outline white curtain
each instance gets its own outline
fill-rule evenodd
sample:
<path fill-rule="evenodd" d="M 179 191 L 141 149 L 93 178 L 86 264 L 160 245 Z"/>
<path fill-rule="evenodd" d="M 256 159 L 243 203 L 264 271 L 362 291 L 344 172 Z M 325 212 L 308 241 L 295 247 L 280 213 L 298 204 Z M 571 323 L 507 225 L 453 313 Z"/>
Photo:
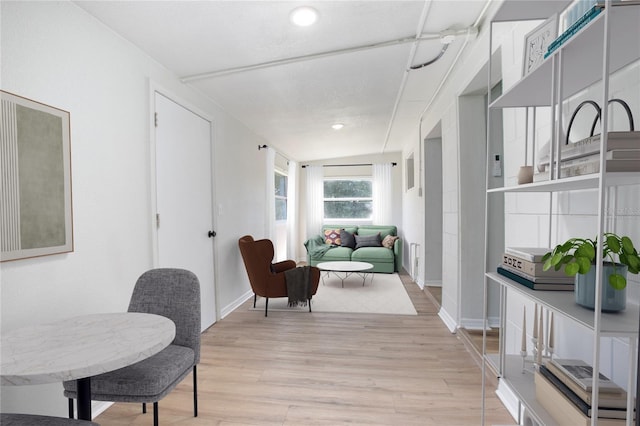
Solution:
<path fill-rule="evenodd" d="M 306 203 L 306 237 L 307 239 L 319 233 L 323 224 L 324 208 L 323 202 L 324 196 L 324 191 L 323 182 L 324 174 L 322 166 L 308 166 L 305 168 L 306 174 L 306 192 L 307 196 Z"/>
<path fill-rule="evenodd" d="M 384 164 L 373 164 L 372 168 L 373 182 L 372 192 L 373 200 L 373 211 L 372 216 L 373 224 L 380 225 L 388 225 L 392 223 L 392 203 L 391 196 L 392 192 L 391 173 L 392 163 L 386 163 Z"/>
<path fill-rule="evenodd" d="M 297 255 L 298 247 L 301 243 L 299 242 L 298 235 L 297 204 L 297 189 L 298 181 L 297 162 L 289 160 L 288 165 L 288 171 L 287 206 L 287 258 L 297 261 L 298 257 Z"/>
<path fill-rule="evenodd" d="M 266 198 L 266 211 L 265 238 L 269 239 L 273 241 L 275 237 L 275 159 L 276 151 L 271 148 L 267 148 L 266 163 L 266 176 L 265 180 L 266 186 L 265 190 Z"/>

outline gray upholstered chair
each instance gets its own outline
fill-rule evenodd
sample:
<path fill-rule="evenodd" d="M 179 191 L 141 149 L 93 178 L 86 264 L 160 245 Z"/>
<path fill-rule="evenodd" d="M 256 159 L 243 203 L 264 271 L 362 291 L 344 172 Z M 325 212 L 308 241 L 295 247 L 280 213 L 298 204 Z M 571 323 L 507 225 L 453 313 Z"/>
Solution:
<path fill-rule="evenodd" d="M 158 353 L 137 363 L 114 371 L 91 377 L 91 400 L 103 401 L 143 403 L 143 412 L 146 412 L 146 403 L 153 402 L 154 425 L 158 426 L 158 401 L 163 398 L 192 371 L 193 375 L 194 407 L 194 416 L 197 417 L 197 383 L 196 366 L 200 359 L 201 309 L 199 281 L 193 273 L 182 269 L 155 269 L 145 272 L 137 281 L 130 302 L 128 311 L 161 315 L 173 320 L 176 326 L 176 335 L 174 341 L 167 347 Z M 69 415 L 73 418 L 73 401 L 76 397 L 76 380 L 63 382 L 64 395 L 69 398 Z"/>

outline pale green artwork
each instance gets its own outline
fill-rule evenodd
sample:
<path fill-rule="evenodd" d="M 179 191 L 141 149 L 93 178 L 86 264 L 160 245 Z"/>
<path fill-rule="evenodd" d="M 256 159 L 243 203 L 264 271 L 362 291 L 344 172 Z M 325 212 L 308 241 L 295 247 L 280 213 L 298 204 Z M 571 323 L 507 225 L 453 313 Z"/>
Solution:
<path fill-rule="evenodd" d="M 69 126 L 69 113 L 64 111 L 11 94 L 2 91 L 2 129 L 0 133 L 2 158 L 3 182 L 0 195 L 2 261 L 69 252 L 73 250 L 72 231 L 71 184 Z"/>

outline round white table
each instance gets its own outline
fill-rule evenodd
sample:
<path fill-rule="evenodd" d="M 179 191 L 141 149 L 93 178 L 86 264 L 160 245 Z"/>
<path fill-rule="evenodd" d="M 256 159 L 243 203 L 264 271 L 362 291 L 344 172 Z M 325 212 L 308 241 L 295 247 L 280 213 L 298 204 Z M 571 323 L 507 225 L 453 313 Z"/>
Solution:
<path fill-rule="evenodd" d="M 23 385 L 40 384 L 73 380 L 78 380 L 78 418 L 91 421 L 90 377 L 130 365 L 158 353 L 172 342 L 175 336 L 175 324 L 168 318 L 151 314 L 125 312 L 83 315 L 49 323 L 23 327 L 3 333 L 1 341 L 0 375 L 2 385 Z"/>
<path fill-rule="evenodd" d="M 316 267 L 323 271 L 326 271 L 327 275 L 332 272 L 342 281 L 342 287 L 344 287 L 344 280 L 354 273 L 362 276 L 363 280 L 363 285 L 364 287 L 367 275 L 367 271 L 373 268 L 373 264 L 367 262 L 351 261 L 331 261 L 329 262 L 321 262 L 316 265 Z M 344 277 L 338 276 L 338 272 L 345 273 Z M 323 277 L 323 286 L 324 284 L 324 275 Z"/>

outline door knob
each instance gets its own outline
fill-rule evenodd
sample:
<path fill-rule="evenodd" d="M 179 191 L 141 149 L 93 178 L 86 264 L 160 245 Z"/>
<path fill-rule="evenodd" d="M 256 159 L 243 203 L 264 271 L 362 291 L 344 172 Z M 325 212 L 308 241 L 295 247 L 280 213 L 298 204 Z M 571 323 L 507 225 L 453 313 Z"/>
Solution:
<path fill-rule="evenodd" d="M 210 230 L 209 232 L 208 230 L 208 237 L 211 238 L 215 237 L 217 235 L 215 231 Z"/>

